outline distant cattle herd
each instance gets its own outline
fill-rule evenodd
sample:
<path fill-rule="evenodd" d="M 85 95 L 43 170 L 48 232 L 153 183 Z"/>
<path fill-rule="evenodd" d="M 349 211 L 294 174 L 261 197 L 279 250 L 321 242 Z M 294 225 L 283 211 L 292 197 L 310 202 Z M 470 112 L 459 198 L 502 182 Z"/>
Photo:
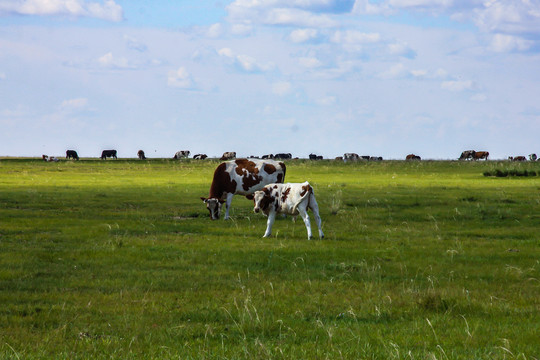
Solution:
<path fill-rule="evenodd" d="M 334 160 L 346 162 L 367 161 L 381 161 L 384 159 L 380 156 L 360 155 L 353 153 L 345 153 L 344 155 L 334 158 Z M 457 160 L 487 160 L 490 155 L 488 151 L 465 150 L 461 154 Z M 268 160 L 287 160 L 300 159 L 297 157 L 293 157 L 291 153 L 278 153 L 276 154 L 267 154 L 260 156 L 250 156 L 248 158 Z M 538 157 L 535 153 L 531 153 L 526 157 L 522 155 L 508 157 L 508 161 L 515 161 L 519 162 L 526 161 L 537 161 Z M 103 150 L 99 158 L 104 161 L 108 158 L 117 159 L 117 150 L 111 149 L 109 150 Z M 191 151 L 187 150 L 180 150 L 175 153 L 172 159 L 178 160 L 190 158 Z M 218 159 L 224 161 L 238 158 L 235 151 L 231 151 L 222 153 L 224 154 Z M 66 150 L 66 159 L 79 160 L 79 156 L 76 150 Z M 421 157 L 414 154 L 408 154 L 404 159 L 408 161 L 420 161 Z M 43 161 L 56 162 L 60 159 L 54 156 L 42 155 Z M 308 156 L 308 160 L 323 160 L 323 156 L 312 153 Z M 194 154 L 192 158 L 196 160 L 203 160 L 209 157 L 205 154 Z M 137 158 L 141 160 L 147 160 L 144 150 L 137 151 Z"/>

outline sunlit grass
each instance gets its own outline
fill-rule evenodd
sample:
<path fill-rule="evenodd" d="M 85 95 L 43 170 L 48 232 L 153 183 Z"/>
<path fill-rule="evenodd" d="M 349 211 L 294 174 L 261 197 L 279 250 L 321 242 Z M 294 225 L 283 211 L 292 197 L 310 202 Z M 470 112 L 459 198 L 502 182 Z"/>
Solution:
<path fill-rule="evenodd" d="M 452 359 L 533 359 L 539 357 L 540 255 L 540 178 L 486 178 L 483 172 L 510 166 L 506 163 L 424 162 L 351 163 L 295 161 L 287 163 L 287 182 L 308 181 L 314 186 L 326 236 L 325 240 L 306 241 L 304 222 L 278 218 L 271 238 L 264 240 L 265 218 L 252 212 L 252 202 L 237 196 L 233 201 L 230 221 L 211 221 L 199 197 L 206 196 L 216 162 L 155 160 L 149 161 L 87 161 L 51 163 L 28 160 L 2 160 L 0 164 L 0 358 L 27 359 L 58 358 L 172 358 L 247 358 Z M 515 165 L 536 172 L 540 166 L 531 163 Z"/>

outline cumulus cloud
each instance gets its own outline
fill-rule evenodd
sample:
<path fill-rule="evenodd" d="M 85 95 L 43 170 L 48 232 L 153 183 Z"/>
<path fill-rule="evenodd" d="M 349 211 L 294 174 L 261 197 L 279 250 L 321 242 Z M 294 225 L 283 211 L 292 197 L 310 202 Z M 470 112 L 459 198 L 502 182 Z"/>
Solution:
<path fill-rule="evenodd" d="M 121 6 L 116 4 L 114 0 L 106 0 L 102 3 L 93 1 L 75 0 L 24 0 L 20 1 L 12 0 L 4 0 L 0 2 L 0 15 L 3 13 L 11 14 L 28 15 L 51 16 L 58 15 L 62 16 L 85 17 L 99 18 L 100 19 L 117 22 L 123 20 L 123 10 Z"/>
<path fill-rule="evenodd" d="M 247 72 L 266 72 L 272 70 L 275 66 L 272 62 L 264 63 L 258 61 L 258 60 L 251 56 L 243 54 L 236 54 L 232 49 L 228 48 L 223 48 L 218 50 L 218 54 L 223 57 L 227 59 L 232 64 L 236 66 L 241 70 Z"/>
<path fill-rule="evenodd" d="M 111 52 L 108 53 L 98 58 L 98 62 L 102 67 L 114 69 L 133 69 L 137 68 L 134 65 L 130 64 L 127 58 L 121 57 L 115 57 Z"/>
<path fill-rule="evenodd" d="M 301 43 L 309 41 L 315 39 L 318 35 L 318 31 L 315 29 L 298 29 L 291 32 L 289 37 L 292 42 L 297 43 Z"/>
<path fill-rule="evenodd" d="M 407 76 L 409 73 L 405 67 L 402 63 L 399 63 L 392 66 L 388 69 L 380 73 L 379 72 L 379 77 L 385 79 L 393 79 Z"/>
<path fill-rule="evenodd" d="M 73 111 L 83 109 L 87 107 L 88 105 L 88 99 L 86 98 L 76 98 L 72 99 L 65 100 L 61 103 L 60 108 L 61 110 L 68 111 Z"/>
<path fill-rule="evenodd" d="M 237 0 L 227 6 L 229 20 L 233 23 L 249 24 L 282 25 L 312 27 L 331 27 L 339 24 L 325 13 L 334 13 L 339 9 L 343 9 L 343 3 L 352 3 L 352 0 L 345 1 L 333 0 L 294 0 L 290 1 L 278 0 L 263 0 L 259 1 L 243 0 Z"/>
<path fill-rule="evenodd" d="M 447 81 L 443 81 L 441 84 L 441 88 L 452 92 L 461 92 L 466 91 L 475 90 L 477 86 L 476 85 L 473 81 L 469 80 L 451 80 Z"/>
<path fill-rule="evenodd" d="M 396 42 L 387 45 L 388 53 L 392 55 L 401 56 L 412 59 L 416 57 L 416 52 L 405 43 L 403 42 Z"/>
<path fill-rule="evenodd" d="M 207 31 L 207 36 L 211 38 L 215 38 L 220 36 L 223 32 L 223 26 L 219 23 L 217 23 L 210 26 Z"/>
<path fill-rule="evenodd" d="M 180 67 L 176 70 L 173 70 L 168 73 L 168 85 L 172 87 L 184 89 L 192 89 L 194 86 L 194 82 L 191 75 L 189 73 L 184 67 Z"/>
<path fill-rule="evenodd" d="M 282 82 L 277 82 L 273 84 L 272 85 L 272 92 L 277 95 L 282 96 L 284 96 L 290 94 L 292 90 L 292 85 L 290 82 L 284 81 L 280 81 Z"/>
<path fill-rule="evenodd" d="M 299 64 L 303 67 L 311 69 L 318 68 L 322 66 L 322 65 L 321 61 L 316 58 L 312 57 L 302 57 L 298 59 Z"/>
<path fill-rule="evenodd" d="M 132 37 L 127 35 L 124 35 L 124 39 L 128 48 L 141 52 L 146 52 L 147 50 L 147 46 L 143 43 Z"/>
<path fill-rule="evenodd" d="M 528 50 L 534 45 L 534 41 L 524 39 L 520 37 L 510 35 L 500 34 L 495 34 L 492 38 L 490 49 L 496 52 L 503 52 L 524 51 Z"/>

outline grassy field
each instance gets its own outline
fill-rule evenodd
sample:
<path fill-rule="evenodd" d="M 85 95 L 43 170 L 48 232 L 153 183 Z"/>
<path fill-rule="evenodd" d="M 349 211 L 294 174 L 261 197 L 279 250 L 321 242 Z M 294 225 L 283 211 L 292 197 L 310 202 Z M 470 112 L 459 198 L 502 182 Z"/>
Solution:
<path fill-rule="evenodd" d="M 412 162 L 394 161 L 353 163 L 288 161 L 286 182 L 309 182 L 315 187 L 326 239 L 308 241 L 303 221 L 278 218 L 271 238 L 262 239 L 267 219 L 252 212 L 253 203 L 241 197 L 234 197 L 230 221 L 211 221 L 199 197 L 207 195 L 216 162 L 155 160 L 149 161 L 107 161 L 87 160 L 55 163 L 12 159 L 0 161 L 0 359 L 445 359 L 540 359 L 540 177 L 499 178 L 482 176 L 487 171 L 514 169 L 540 171 L 540 163 L 512 164 L 508 162 Z"/>

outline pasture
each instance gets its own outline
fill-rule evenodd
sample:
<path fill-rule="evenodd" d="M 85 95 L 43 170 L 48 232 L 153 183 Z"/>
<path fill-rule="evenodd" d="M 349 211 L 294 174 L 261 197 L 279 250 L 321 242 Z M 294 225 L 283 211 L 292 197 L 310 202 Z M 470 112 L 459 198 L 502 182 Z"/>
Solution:
<path fill-rule="evenodd" d="M 540 177 L 484 177 L 483 172 L 501 169 L 540 171 L 540 163 L 434 161 L 416 162 L 393 161 L 345 163 L 330 161 L 287 161 L 286 182 L 309 181 L 315 189 L 326 239 L 308 241 L 303 221 L 277 218 L 271 238 L 262 239 L 267 219 L 253 213 L 253 202 L 237 196 L 232 200 L 231 221 L 211 221 L 199 197 L 207 195 L 216 161 L 129 160 L 107 161 L 88 160 L 47 163 L 40 160 L 0 160 L 0 359 L 525 359 L 540 359 Z"/>

